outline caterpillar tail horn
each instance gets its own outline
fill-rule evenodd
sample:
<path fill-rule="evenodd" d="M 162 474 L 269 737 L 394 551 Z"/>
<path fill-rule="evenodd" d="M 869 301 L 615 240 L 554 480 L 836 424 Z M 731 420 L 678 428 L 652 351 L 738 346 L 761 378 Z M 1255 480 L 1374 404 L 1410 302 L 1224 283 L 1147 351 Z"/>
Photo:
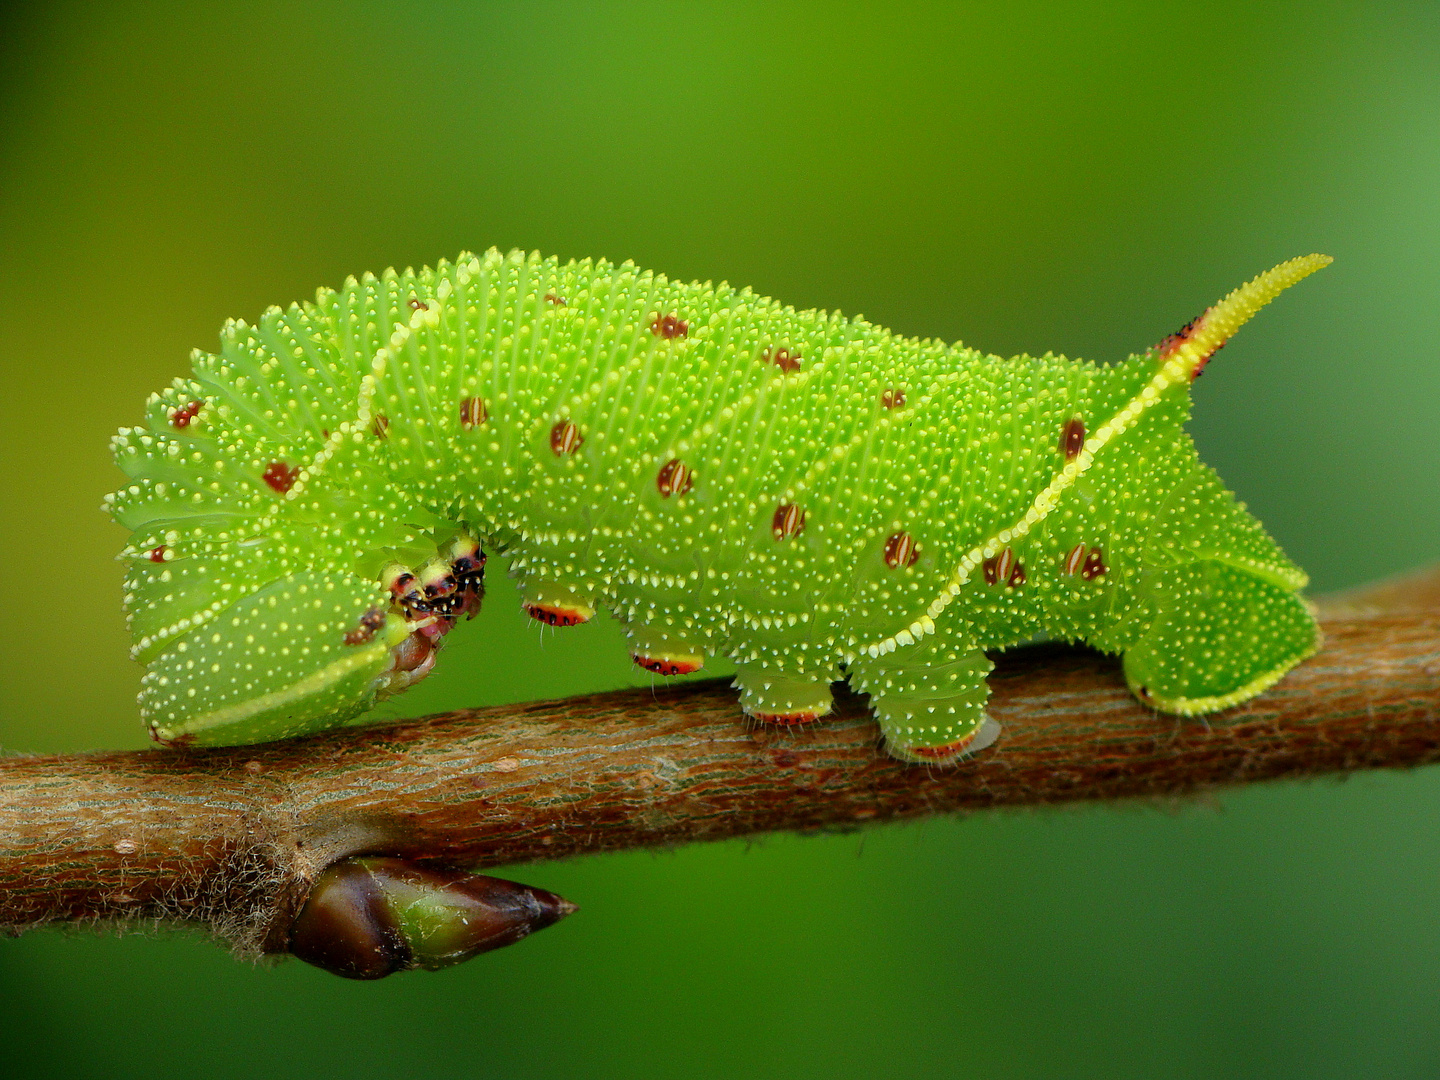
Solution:
<path fill-rule="evenodd" d="M 1158 349 L 1171 383 L 1190 382 L 1201 373 L 1211 357 L 1243 325 L 1284 290 L 1333 262 L 1332 256 L 1315 253 L 1282 262 L 1231 292 L 1186 326 L 1160 343 Z"/>

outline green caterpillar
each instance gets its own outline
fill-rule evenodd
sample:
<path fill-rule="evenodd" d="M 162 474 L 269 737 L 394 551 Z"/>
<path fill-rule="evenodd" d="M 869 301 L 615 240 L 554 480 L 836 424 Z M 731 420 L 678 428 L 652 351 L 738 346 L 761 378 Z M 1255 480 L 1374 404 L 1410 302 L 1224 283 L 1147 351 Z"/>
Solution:
<path fill-rule="evenodd" d="M 227 745 L 280 738 L 338 724 L 426 675 L 445 632 L 478 607 L 486 551 L 505 553 L 530 615 L 556 626 L 584 622 L 604 606 L 626 625 L 637 665 L 666 675 L 695 671 L 713 654 L 733 658 L 743 711 L 762 722 L 797 725 L 826 715 L 837 678 L 868 694 L 890 752 L 906 760 L 943 761 L 987 747 L 1000 731 L 986 716 L 988 650 L 1039 638 L 1081 641 L 1122 656 L 1129 687 L 1151 707 L 1184 715 L 1220 710 L 1261 692 L 1318 647 L 1318 628 L 1298 592 L 1308 580 L 1198 458 L 1186 432 L 1190 383 L 1224 340 L 1275 294 L 1331 261 L 1320 254 L 1289 261 L 1253 280 L 1156 348 L 1109 367 L 1052 356 L 1005 359 L 904 336 L 834 313 L 795 310 L 729 285 L 683 284 L 625 265 L 492 251 L 428 269 L 354 279 L 306 304 L 225 326 L 219 354 L 194 354 L 194 376 L 149 399 L 146 427 L 120 431 L 113 449 L 131 484 L 107 499 L 113 517 L 132 530 L 126 600 L 136 657 L 148 664 L 139 704 L 156 740 Z"/>

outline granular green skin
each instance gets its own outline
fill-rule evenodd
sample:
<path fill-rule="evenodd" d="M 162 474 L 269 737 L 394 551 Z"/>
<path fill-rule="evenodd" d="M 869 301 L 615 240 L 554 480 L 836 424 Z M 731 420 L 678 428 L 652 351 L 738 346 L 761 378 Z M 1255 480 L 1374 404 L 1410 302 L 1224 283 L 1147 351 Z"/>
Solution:
<path fill-rule="evenodd" d="M 733 658 L 745 711 L 780 723 L 813 719 L 829 709 L 830 682 L 845 677 L 870 695 L 890 750 L 901 757 L 941 761 L 981 742 L 987 650 L 1037 638 L 1077 640 L 1124 655 L 1130 686 L 1155 707 L 1186 714 L 1224 707 L 1261 691 L 1317 646 L 1317 628 L 1297 592 L 1306 579 L 1200 461 L 1186 432 L 1189 374 L 1216 346 L 1195 339 L 1109 367 L 1051 356 L 1001 359 L 817 311 L 797 311 L 728 285 L 680 284 L 630 266 L 491 252 L 420 271 L 367 276 L 308 304 L 225 327 L 219 355 L 196 354 L 193 376 L 150 400 L 146 428 L 120 432 L 114 449 L 133 484 L 110 498 L 111 513 L 134 531 L 126 596 L 138 658 L 149 662 L 141 709 L 157 737 L 211 743 L 260 741 L 337 724 L 405 685 L 388 674 L 396 645 L 415 628 L 378 582 L 388 562 L 418 567 L 458 531 L 507 556 L 528 610 L 549 622 L 576 622 L 605 607 L 626 625 L 638 660 L 654 670 L 690 670 L 711 654 Z M 356 627 L 375 608 L 389 613 L 370 638 Z"/>

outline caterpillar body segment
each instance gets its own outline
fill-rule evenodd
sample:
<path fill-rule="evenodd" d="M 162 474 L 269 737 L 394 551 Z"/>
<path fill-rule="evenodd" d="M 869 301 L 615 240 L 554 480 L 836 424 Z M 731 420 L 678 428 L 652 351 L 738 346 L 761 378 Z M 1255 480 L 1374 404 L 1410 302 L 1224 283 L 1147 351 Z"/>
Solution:
<path fill-rule="evenodd" d="M 196 357 L 196 375 L 151 400 L 145 428 L 120 433 L 115 450 L 132 483 L 109 500 L 112 514 L 135 530 L 126 595 L 138 656 L 152 666 L 141 708 L 159 738 L 221 743 L 270 738 L 336 723 L 426 675 L 445 634 L 479 605 L 485 551 L 505 553 L 527 612 L 552 626 L 575 625 L 606 609 L 625 624 L 637 665 L 663 675 L 697 670 L 711 654 L 734 660 L 743 710 L 764 722 L 802 723 L 823 718 L 838 678 L 869 694 L 891 752 L 912 761 L 948 761 L 988 746 L 999 730 L 985 715 L 987 651 L 1038 638 L 1080 640 L 1126 656 L 1127 677 L 1143 701 L 1182 714 L 1224 707 L 1257 693 L 1317 646 L 1315 625 L 1296 594 L 1306 579 L 1198 459 L 1186 433 L 1191 378 L 1259 303 L 1328 259 L 1292 260 L 1240 290 L 1157 348 L 1110 367 L 1052 356 L 999 359 L 956 346 L 896 336 L 861 319 L 790 308 L 724 284 L 680 284 L 634 267 L 493 251 L 420 271 L 367 276 L 300 306 L 227 327 L 219 355 Z"/>

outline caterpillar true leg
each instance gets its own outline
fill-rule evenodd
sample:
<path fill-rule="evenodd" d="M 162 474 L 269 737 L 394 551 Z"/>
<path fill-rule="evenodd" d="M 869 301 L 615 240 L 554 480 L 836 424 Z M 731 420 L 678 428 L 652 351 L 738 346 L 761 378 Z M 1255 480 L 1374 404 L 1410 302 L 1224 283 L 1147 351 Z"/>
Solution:
<path fill-rule="evenodd" d="M 988 718 L 983 709 L 989 695 L 986 677 L 994 666 L 967 635 L 947 630 L 925 637 L 916 646 L 877 658 L 861 657 L 850 666 L 851 687 L 868 695 L 890 752 L 899 758 L 915 761 L 943 762 L 990 745 L 999 736 L 999 725 Z"/>

